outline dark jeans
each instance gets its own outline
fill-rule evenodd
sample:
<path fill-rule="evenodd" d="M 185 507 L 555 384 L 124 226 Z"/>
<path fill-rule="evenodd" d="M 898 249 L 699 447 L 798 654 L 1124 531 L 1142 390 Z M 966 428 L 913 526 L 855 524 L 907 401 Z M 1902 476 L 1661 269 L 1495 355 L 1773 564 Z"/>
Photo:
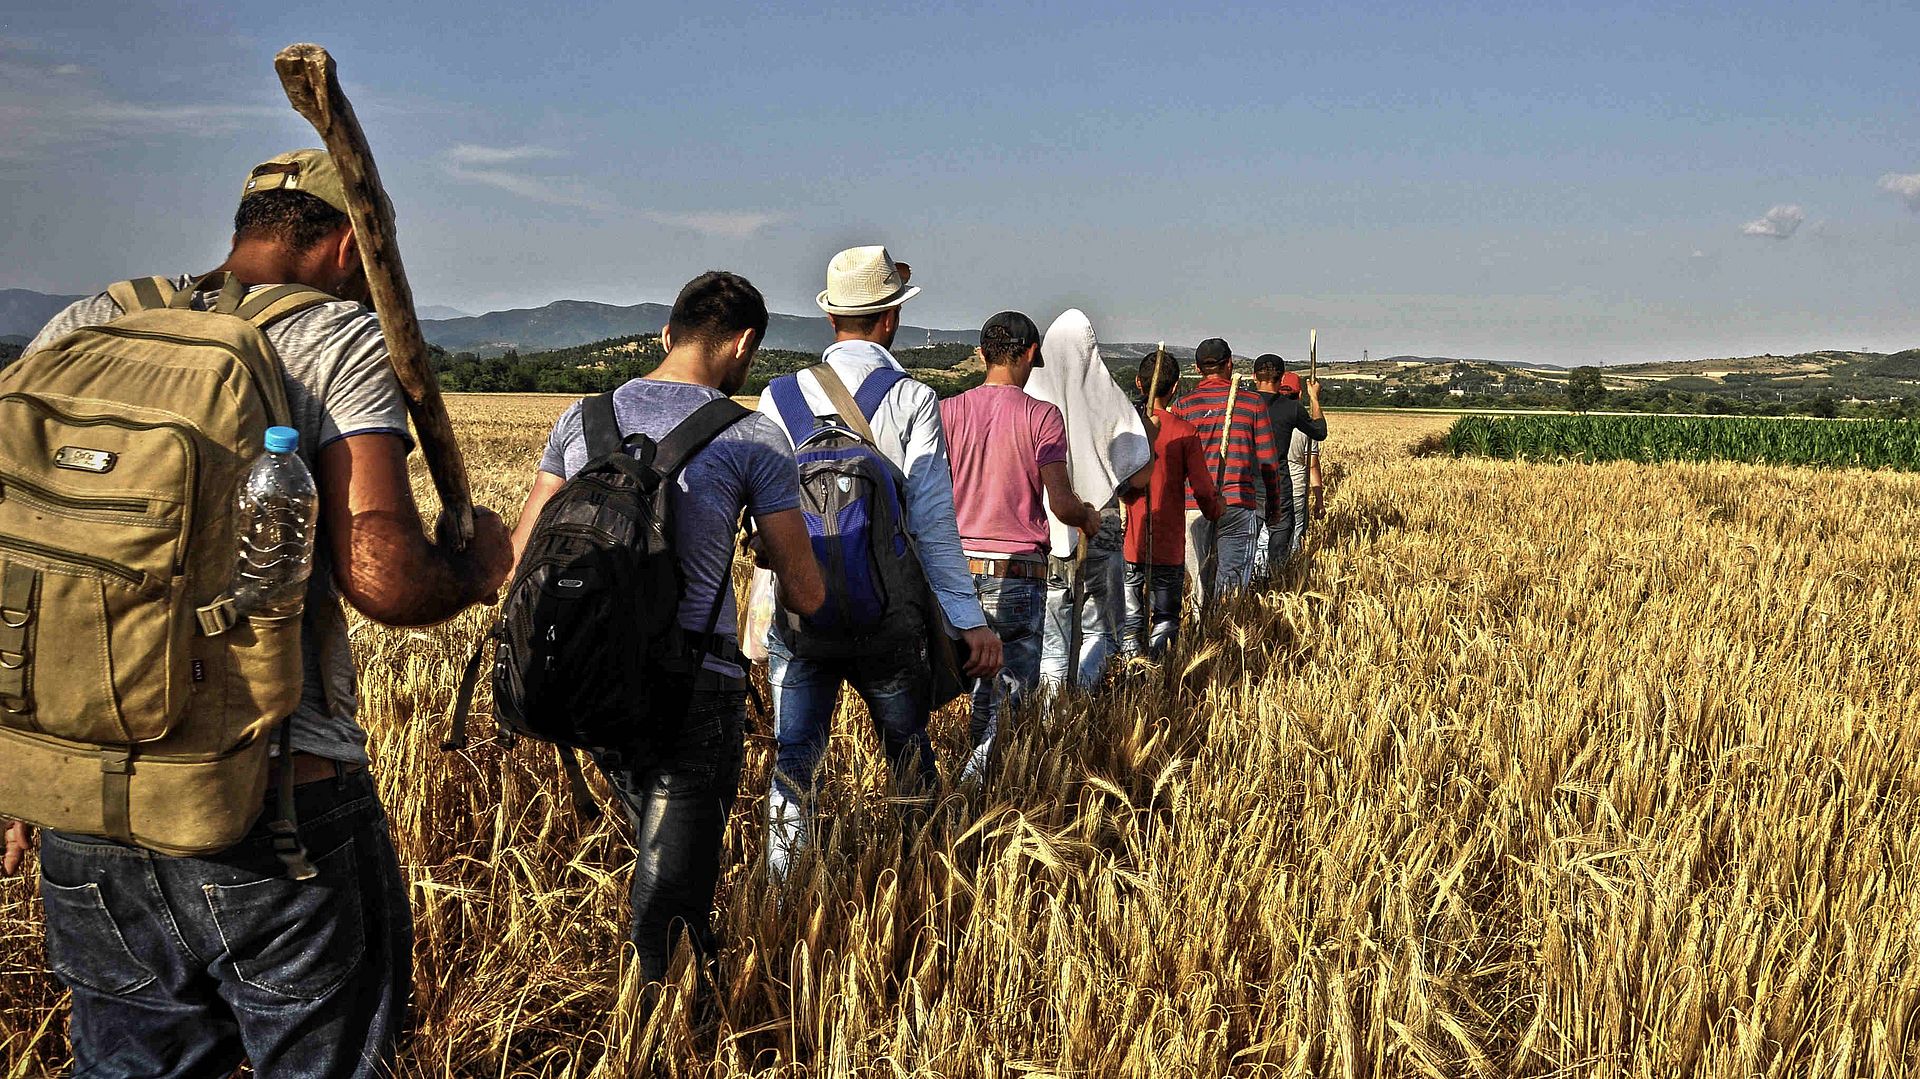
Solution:
<path fill-rule="evenodd" d="M 1129 563 L 1126 570 L 1126 612 L 1122 635 L 1122 653 L 1128 656 L 1138 655 L 1144 650 L 1149 658 L 1158 659 L 1174 642 L 1182 612 L 1181 607 L 1185 581 L 1185 567 L 1178 565 L 1154 566 L 1152 571 L 1153 587 L 1152 595 L 1153 619 L 1150 635 L 1148 631 L 1146 603 L 1147 569 L 1143 563 Z"/>
<path fill-rule="evenodd" d="M 69 1033 L 77 1076 L 203 1077 L 227 1075 L 245 1058 L 258 1075 L 280 1077 L 383 1076 L 393 1063 L 410 996 L 412 924 L 405 887 L 371 776 L 363 772 L 301 785 L 295 793 L 300 833 L 319 876 L 304 882 L 289 880 L 271 845 L 265 816 L 241 842 L 219 854 L 196 858 L 169 857 L 101 839 L 51 832 L 43 836 L 41 863 L 49 966 L 73 992 Z"/>
<path fill-rule="evenodd" d="M 637 856 L 631 886 L 631 939 L 643 977 L 652 982 L 665 978 L 678 933 L 684 930 L 703 959 L 715 954 L 711 915 L 719 873 L 724 828 L 737 791 L 744 758 L 745 689 L 742 681 L 705 672 L 695 688 L 681 681 L 655 696 L 648 729 L 670 733 L 644 749 L 598 752 L 595 759 L 623 804 L 633 828 Z"/>
<path fill-rule="evenodd" d="M 1042 659 L 1047 581 L 1037 578 L 1011 578 L 974 574 L 974 585 L 989 627 L 1003 644 L 1003 666 L 994 676 L 976 679 L 972 692 L 969 737 L 974 750 L 971 769 L 984 767 L 1003 718 L 1017 710 L 1024 697 L 1038 685 Z"/>

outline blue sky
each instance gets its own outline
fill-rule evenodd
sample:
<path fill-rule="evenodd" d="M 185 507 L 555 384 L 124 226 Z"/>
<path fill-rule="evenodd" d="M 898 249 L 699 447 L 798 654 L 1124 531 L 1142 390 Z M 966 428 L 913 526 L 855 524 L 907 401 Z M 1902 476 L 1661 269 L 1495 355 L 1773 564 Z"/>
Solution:
<path fill-rule="evenodd" d="M 827 258 L 842 245 L 885 241 L 926 286 L 909 320 L 961 328 L 1011 306 L 1045 320 L 1069 304 L 1085 307 L 1105 340 L 1229 338 L 1239 352 L 1299 352 L 1317 325 L 1326 359 L 1409 353 L 1585 363 L 1920 344 L 1920 7 L 1905 5 L 1206 5 L 1114 4 L 563 6 L 459 2 L 266 6 L 32 5 L 0 2 L 0 285 L 79 293 L 132 274 L 212 266 L 222 254 L 239 181 L 252 162 L 315 138 L 281 98 L 270 57 L 281 44 L 314 39 L 335 52 L 400 214 L 402 247 L 420 301 L 479 311 L 573 297 L 620 303 L 667 300 L 695 272 L 723 266 L 751 276 L 778 310 L 809 312 Z"/>

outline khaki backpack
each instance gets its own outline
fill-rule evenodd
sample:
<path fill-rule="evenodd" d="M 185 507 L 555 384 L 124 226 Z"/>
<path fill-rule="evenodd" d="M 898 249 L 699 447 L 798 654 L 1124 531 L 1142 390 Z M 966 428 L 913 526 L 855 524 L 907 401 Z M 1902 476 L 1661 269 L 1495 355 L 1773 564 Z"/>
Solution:
<path fill-rule="evenodd" d="M 51 829 L 102 836 L 172 855 L 210 854 L 238 842 L 261 813 L 269 771 L 269 732 L 299 704 L 303 682 L 300 610 L 235 619 L 226 596 L 237 554 L 233 510 L 237 484 L 261 451 L 266 427 L 291 423 L 279 358 L 262 332 L 269 324 L 334 298 L 302 286 L 282 285 L 252 294 L 232 275 L 214 274 L 177 291 L 164 277 L 129 281 L 108 289 L 125 314 L 107 324 L 78 329 L 0 370 L 0 778 L 0 818 L 15 817 Z M 210 312 L 190 308 L 195 290 L 221 289 Z"/>

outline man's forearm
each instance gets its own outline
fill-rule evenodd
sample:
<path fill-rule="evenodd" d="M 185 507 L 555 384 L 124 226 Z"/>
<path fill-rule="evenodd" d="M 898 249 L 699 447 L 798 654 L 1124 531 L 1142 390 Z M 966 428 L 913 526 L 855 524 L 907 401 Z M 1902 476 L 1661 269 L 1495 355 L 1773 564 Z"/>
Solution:
<path fill-rule="evenodd" d="M 349 540 L 351 564 L 334 569 L 343 592 L 355 608 L 373 620 L 390 626 L 411 627 L 431 625 L 446 621 L 478 600 L 478 586 L 486 574 L 468 551 L 456 551 L 451 545 L 430 543 L 420 529 L 418 520 L 401 514 L 376 512 L 355 515 Z"/>

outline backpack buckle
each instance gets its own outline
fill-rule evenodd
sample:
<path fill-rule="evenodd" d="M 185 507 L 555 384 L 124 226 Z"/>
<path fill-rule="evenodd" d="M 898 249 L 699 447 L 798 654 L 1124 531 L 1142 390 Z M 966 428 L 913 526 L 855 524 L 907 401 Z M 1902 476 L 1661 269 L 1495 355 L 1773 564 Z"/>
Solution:
<path fill-rule="evenodd" d="M 236 614 L 237 604 L 231 596 L 224 596 L 213 603 L 195 610 L 196 615 L 202 635 L 208 637 L 217 637 L 231 629 L 239 621 Z"/>

